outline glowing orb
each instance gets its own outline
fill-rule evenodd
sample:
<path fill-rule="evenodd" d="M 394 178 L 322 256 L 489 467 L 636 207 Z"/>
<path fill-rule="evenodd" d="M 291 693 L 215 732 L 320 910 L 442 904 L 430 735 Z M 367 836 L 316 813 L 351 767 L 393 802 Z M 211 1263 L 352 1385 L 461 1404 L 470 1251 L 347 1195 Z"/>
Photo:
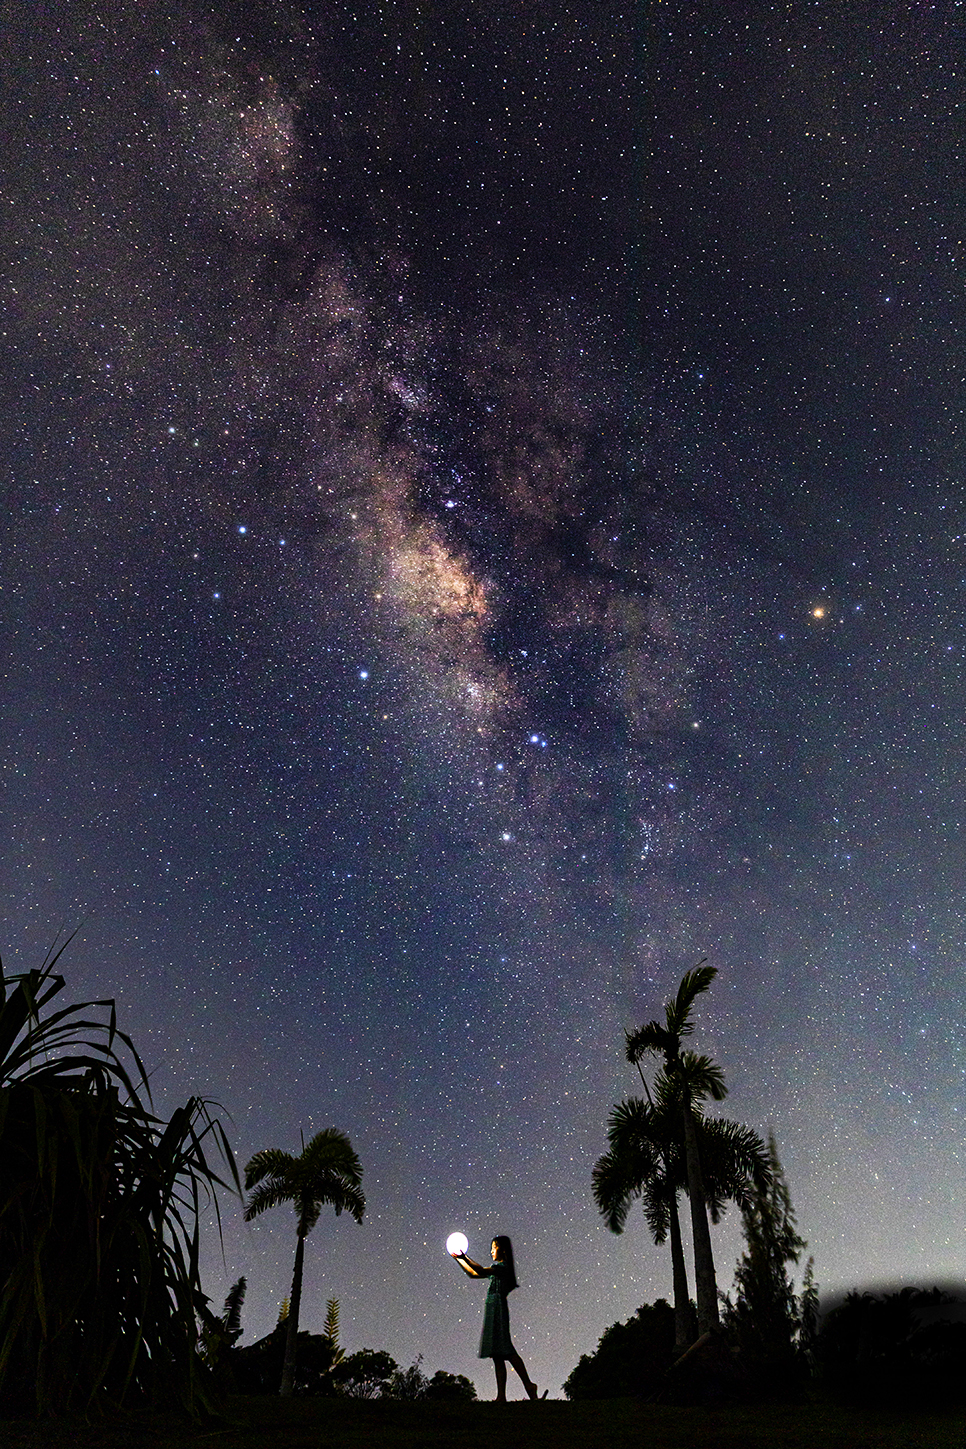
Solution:
<path fill-rule="evenodd" d="M 446 1251 L 452 1255 L 458 1255 L 466 1253 L 468 1246 L 468 1240 L 464 1234 L 460 1232 L 455 1232 L 450 1234 L 446 1241 Z"/>

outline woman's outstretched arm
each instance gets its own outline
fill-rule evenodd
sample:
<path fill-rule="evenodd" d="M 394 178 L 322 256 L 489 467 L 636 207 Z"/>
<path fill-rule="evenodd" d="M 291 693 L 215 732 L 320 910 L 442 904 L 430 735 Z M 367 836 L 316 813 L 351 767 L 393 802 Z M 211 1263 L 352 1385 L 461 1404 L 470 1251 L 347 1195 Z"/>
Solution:
<path fill-rule="evenodd" d="M 455 1260 L 467 1275 L 476 1278 L 490 1275 L 494 1271 L 490 1268 L 486 1268 L 470 1259 L 464 1254 L 457 1255 L 452 1253 Z"/>

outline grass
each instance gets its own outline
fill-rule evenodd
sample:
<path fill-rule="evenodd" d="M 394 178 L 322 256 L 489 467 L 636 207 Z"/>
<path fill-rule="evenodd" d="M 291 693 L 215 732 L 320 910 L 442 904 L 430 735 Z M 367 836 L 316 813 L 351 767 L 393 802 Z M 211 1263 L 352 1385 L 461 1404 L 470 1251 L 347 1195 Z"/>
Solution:
<path fill-rule="evenodd" d="M 161 1415 L 87 1425 L 74 1421 L 0 1422 L 0 1449 L 196 1449 L 394 1449 L 491 1449 L 495 1443 L 502 1449 L 699 1449 L 912 1449 L 962 1449 L 966 1438 L 966 1414 L 962 1411 L 917 1414 L 864 1411 L 826 1406 L 777 1406 L 707 1410 L 652 1406 L 632 1400 L 495 1404 L 477 1403 L 455 1405 L 343 1400 L 243 1398 L 230 1401 L 227 1422 L 199 1427 Z"/>

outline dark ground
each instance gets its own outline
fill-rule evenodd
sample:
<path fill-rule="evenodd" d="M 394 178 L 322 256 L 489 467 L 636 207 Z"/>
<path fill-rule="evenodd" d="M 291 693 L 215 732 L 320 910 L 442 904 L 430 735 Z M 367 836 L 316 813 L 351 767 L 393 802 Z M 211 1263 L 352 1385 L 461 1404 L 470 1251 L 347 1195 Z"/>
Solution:
<path fill-rule="evenodd" d="M 495 1441 L 507 1449 L 624 1449 L 759 1449 L 813 1449 L 817 1445 L 848 1449 L 961 1449 L 966 1440 L 966 1413 L 901 1415 L 816 1406 L 787 1406 L 709 1410 L 652 1406 L 631 1400 L 531 1403 L 434 1405 L 307 1399 L 282 1402 L 270 1399 L 237 1399 L 231 1403 L 231 1422 L 192 1427 L 161 1416 L 109 1424 L 7 1422 L 0 1425 L 0 1449 L 183 1449 L 205 1449 L 362 1449 L 375 1444 L 380 1449 L 452 1449 L 490 1449 Z"/>

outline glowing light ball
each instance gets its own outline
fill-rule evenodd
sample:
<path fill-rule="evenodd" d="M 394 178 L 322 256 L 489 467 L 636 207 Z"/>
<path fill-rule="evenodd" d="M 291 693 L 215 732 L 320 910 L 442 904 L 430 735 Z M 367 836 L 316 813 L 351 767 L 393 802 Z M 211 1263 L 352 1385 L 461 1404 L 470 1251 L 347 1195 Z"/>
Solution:
<path fill-rule="evenodd" d="M 455 1232 L 450 1234 L 446 1241 L 446 1251 L 452 1255 L 456 1255 L 465 1254 L 468 1248 L 468 1240 L 464 1234 L 460 1232 Z"/>

